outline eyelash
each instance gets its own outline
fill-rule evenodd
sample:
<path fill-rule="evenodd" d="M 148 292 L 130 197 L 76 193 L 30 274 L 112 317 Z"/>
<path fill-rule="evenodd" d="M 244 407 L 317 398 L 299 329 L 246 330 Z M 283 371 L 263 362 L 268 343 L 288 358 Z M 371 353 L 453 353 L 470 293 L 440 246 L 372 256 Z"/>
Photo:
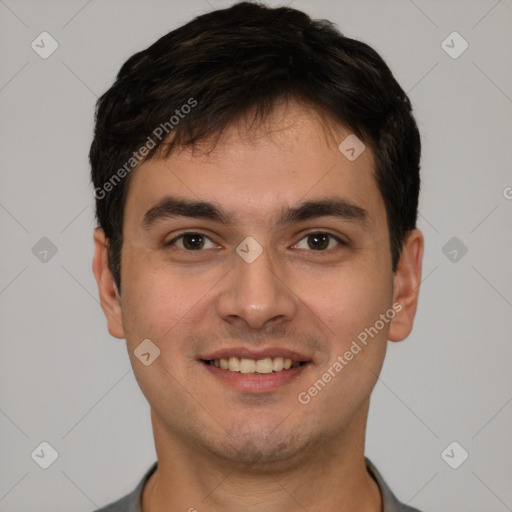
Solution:
<path fill-rule="evenodd" d="M 212 242 L 211 238 L 204 234 L 199 232 L 185 232 L 172 239 L 172 240 L 164 244 L 166 247 L 170 247 L 176 244 L 177 241 L 182 240 L 185 236 L 190 235 L 198 235 Z M 314 231 L 306 234 L 302 237 L 296 245 L 301 241 L 312 235 L 319 235 L 321 234 L 326 235 L 337 242 L 341 246 L 346 245 L 346 242 L 345 242 L 337 236 L 331 233 L 324 231 Z M 179 247 L 179 249 L 189 253 L 196 252 L 203 252 L 204 249 L 194 250 L 190 250 L 183 248 Z M 310 251 L 315 252 L 326 252 L 333 249 L 331 247 L 330 249 L 318 250 L 309 249 Z"/>

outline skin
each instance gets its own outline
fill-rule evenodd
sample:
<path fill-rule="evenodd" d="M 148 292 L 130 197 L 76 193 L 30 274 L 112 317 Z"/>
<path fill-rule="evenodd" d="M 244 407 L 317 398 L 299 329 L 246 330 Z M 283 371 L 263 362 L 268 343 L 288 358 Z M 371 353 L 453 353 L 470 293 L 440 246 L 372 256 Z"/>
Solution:
<path fill-rule="evenodd" d="M 400 341 L 411 333 L 422 273 L 423 236 L 419 230 L 410 231 L 404 243 L 397 273 L 393 275 L 385 207 L 373 174 L 374 158 L 369 147 L 352 163 L 336 147 L 351 132 L 339 124 L 327 134 L 325 121 L 310 109 L 295 103 L 278 106 L 267 121 L 249 134 L 241 123 L 227 128 L 211 152 L 188 148 L 173 152 L 168 159 L 149 160 L 133 173 L 124 212 L 120 297 L 107 264 L 107 241 L 101 229 L 96 230 L 93 268 L 111 336 L 125 339 L 136 379 L 149 403 L 159 467 L 143 490 L 143 512 L 168 512 L 176 510 L 240 511 L 380 511 L 382 506 L 379 489 L 364 467 L 364 440 L 370 395 L 382 366 L 388 341 Z M 282 347 L 306 354 L 310 361 L 293 380 L 268 393 L 247 393 L 231 387 L 210 372 L 199 357 L 218 348 L 233 347 Z M 141 225 L 145 212 L 166 196 L 215 202 L 234 215 L 231 226 L 207 219 L 176 217 L 159 221 L 146 230 Z M 367 211 L 367 223 L 325 216 L 285 225 L 276 224 L 283 207 L 337 195 Z M 305 406 L 297 400 L 299 393 L 308 390 L 365 329 L 374 324 L 395 303 L 401 304 L 400 312 Z M 163 246 L 184 232 L 200 233 L 208 237 L 201 251 L 186 250 L 183 245 Z M 146 337 L 161 349 L 160 356 L 149 366 L 142 365 L 133 352 Z M 236 247 L 249 235 L 261 245 L 263 253 L 250 265 L 236 253 Z M 312 250 L 308 233 L 330 233 L 346 242 L 339 245 L 333 237 L 325 250 Z"/>

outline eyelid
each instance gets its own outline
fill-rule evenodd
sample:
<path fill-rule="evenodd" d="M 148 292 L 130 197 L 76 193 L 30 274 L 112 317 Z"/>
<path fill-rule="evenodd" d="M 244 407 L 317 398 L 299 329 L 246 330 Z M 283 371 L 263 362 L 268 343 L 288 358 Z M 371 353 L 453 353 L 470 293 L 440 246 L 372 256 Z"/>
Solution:
<path fill-rule="evenodd" d="M 303 237 L 310 235 L 317 234 L 324 234 L 330 236 L 334 238 L 341 243 L 348 243 L 348 239 L 347 241 L 342 234 L 336 234 L 330 231 L 330 229 L 311 229 L 304 233 Z"/>

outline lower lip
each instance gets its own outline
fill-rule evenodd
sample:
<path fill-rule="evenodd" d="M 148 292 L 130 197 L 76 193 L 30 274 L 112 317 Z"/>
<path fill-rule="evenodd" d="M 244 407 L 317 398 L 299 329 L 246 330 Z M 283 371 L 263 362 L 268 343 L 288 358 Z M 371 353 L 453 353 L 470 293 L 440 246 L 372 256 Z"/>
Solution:
<path fill-rule="evenodd" d="M 203 362 L 203 366 L 214 376 L 222 380 L 236 390 L 251 393 L 263 393 L 272 392 L 277 390 L 284 385 L 293 381 L 299 377 L 309 365 L 309 362 L 298 367 L 267 374 L 245 374 L 222 369 Z"/>

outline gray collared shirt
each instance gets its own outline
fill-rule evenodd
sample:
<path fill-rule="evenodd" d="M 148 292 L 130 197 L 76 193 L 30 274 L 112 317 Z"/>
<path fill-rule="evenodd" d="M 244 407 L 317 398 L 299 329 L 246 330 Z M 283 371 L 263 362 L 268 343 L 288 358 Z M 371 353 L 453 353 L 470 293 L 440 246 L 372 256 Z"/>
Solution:
<path fill-rule="evenodd" d="M 141 500 L 143 487 L 150 477 L 155 471 L 158 465 L 156 461 L 145 474 L 137 486 L 132 492 L 121 499 L 94 512 L 142 512 Z M 420 512 L 418 509 L 410 507 L 400 502 L 399 502 L 378 471 L 369 459 L 365 459 L 368 471 L 377 483 L 381 493 L 383 505 L 382 512 Z"/>

